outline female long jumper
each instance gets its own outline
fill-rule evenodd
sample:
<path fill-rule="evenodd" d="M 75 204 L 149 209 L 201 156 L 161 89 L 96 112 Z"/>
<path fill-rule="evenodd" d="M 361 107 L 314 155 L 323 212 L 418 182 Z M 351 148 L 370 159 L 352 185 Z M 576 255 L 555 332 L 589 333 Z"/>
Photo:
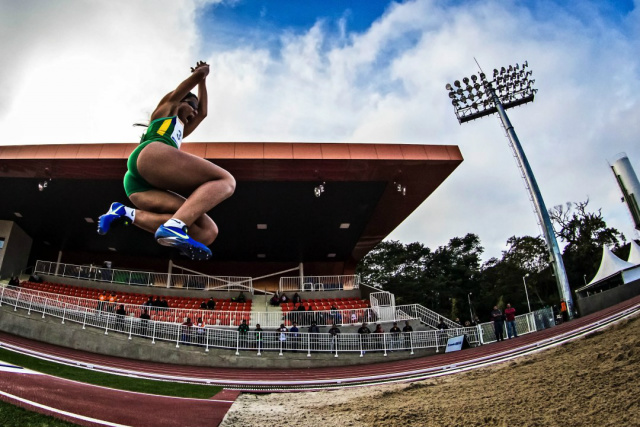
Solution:
<path fill-rule="evenodd" d="M 108 212 L 99 218 L 98 234 L 106 234 L 115 222 L 131 223 L 154 234 L 157 242 L 162 245 L 175 247 L 183 254 L 195 260 L 205 260 L 211 257 L 211 251 L 208 247 L 218 235 L 217 225 L 206 213 L 235 192 L 235 180 L 229 172 L 202 158 L 180 151 L 182 139 L 192 133 L 207 115 L 207 99 L 206 78 L 209 73 L 209 65 L 201 61 L 192 70 L 191 75 L 161 99 L 151 116 L 151 121 L 139 145 L 130 155 L 124 180 L 125 191 L 135 209 L 116 202 L 112 203 Z M 198 86 L 198 96 L 190 92 Z"/>

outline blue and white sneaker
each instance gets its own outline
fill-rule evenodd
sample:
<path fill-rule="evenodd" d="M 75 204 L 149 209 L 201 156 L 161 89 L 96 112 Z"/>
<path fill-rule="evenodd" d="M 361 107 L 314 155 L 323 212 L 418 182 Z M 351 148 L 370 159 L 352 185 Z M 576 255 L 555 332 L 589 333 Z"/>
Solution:
<path fill-rule="evenodd" d="M 194 260 L 208 260 L 212 255 L 211 250 L 203 244 L 191 238 L 187 233 L 186 227 L 182 228 L 163 225 L 162 225 L 156 230 L 155 237 L 158 243 L 164 246 L 175 247 L 184 255 Z"/>
<path fill-rule="evenodd" d="M 115 202 L 111 204 L 109 211 L 105 214 L 99 217 L 98 226 L 98 230 L 97 230 L 100 235 L 104 235 L 110 230 L 111 226 L 115 223 L 123 222 L 125 225 L 129 225 L 131 221 L 126 215 L 126 211 L 124 205 L 118 202 Z"/>

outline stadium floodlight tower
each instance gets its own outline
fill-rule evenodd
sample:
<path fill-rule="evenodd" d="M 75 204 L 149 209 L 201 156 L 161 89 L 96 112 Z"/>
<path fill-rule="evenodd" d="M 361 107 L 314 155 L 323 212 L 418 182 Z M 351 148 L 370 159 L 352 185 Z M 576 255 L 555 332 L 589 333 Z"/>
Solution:
<path fill-rule="evenodd" d="M 446 85 L 456 115 L 460 124 L 492 114 L 498 113 L 524 180 L 540 224 L 550 255 L 550 261 L 553 266 L 560 297 L 566 303 L 568 316 L 572 320 L 574 313 L 571 291 L 562 258 L 548 212 L 533 173 L 513 127 L 506 113 L 506 109 L 533 101 L 537 89 L 532 88 L 535 80 L 529 78 L 532 74 L 526 61 L 522 66 L 516 65 L 493 70 L 493 80 L 489 80 L 481 68 L 478 74 L 463 78 L 461 83 L 458 79 L 452 84 Z"/>

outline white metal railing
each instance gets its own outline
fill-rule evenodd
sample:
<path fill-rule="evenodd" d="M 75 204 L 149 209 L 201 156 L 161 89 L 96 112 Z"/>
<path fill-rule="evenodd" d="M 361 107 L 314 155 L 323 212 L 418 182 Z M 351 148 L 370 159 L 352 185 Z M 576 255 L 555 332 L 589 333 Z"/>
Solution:
<path fill-rule="evenodd" d="M 127 334 L 131 340 L 134 335 L 150 339 L 154 344 L 156 340 L 175 342 L 178 348 L 183 344 L 202 346 L 207 352 L 211 347 L 218 348 L 235 349 L 238 355 L 240 350 L 255 351 L 259 355 L 264 351 L 279 352 L 280 356 L 285 351 L 306 351 L 309 356 L 314 352 L 329 352 L 338 357 L 339 353 L 352 352 L 359 353 L 361 357 L 367 352 L 387 352 L 404 350 L 413 352 L 417 349 L 433 348 L 438 349 L 445 346 L 447 337 L 464 333 L 471 344 L 479 344 L 478 328 L 463 328 L 446 332 L 440 331 L 419 331 L 408 333 L 386 333 L 360 334 L 348 333 L 333 335 L 326 333 L 263 331 L 252 330 L 247 333 L 242 333 L 236 330 L 222 329 L 211 327 L 189 327 L 182 324 L 140 319 L 132 316 L 122 316 L 95 308 L 76 306 L 65 301 L 55 300 L 20 288 L 2 287 L 0 293 L 0 306 L 6 304 L 14 307 L 14 312 L 19 308 L 27 311 L 28 315 L 41 312 L 43 318 L 47 315 L 62 319 L 62 323 L 71 322 L 81 324 L 84 330 L 87 326 L 103 329 L 106 336 L 111 332 Z"/>
<path fill-rule="evenodd" d="M 359 289 L 360 279 L 359 275 L 332 275 L 328 276 L 305 276 L 281 277 L 279 283 L 279 292 L 306 291 L 320 291 L 343 290 L 348 290 Z"/>
<path fill-rule="evenodd" d="M 96 266 L 65 264 L 38 260 L 35 265 L 34 272 L 48 275 L 103 282 L 141 286 L 149 286 L 169 288 L 195 289 L 200 290 L 243 291 L 254 293 L 252 278 L 248 277 L 218 276 L 161 273 L 127 270 L 122 270 Z"/>
<path fill-rule="evenodd" d="M 41 313 L 43 318 L 47 315 L 62 319 L 62 323 L 71 322 L 82 324 L 83 329 L 88 326 L 104 329 L 104 333 L 115 332 L 127 334 L 130 340 L 134 335 L 151 339 L 154 344 L 156 340 L 175 342 L 177 347 L 184 343 L 204 347 L 206 352 L 212 347 L 234 349 L 238 355 L 240 350 L 257 351 L 258 356 L 263 351 L 278 351 L 281 356 L 284 351 L 306 351 L 309 356 L 314 352 L 332 352 L 337 357 L 340 352 L 357 352 L 362 356 L 367 352 L 384 352 L 406 350 L 413 354 L 414 350 L 430 348 L 438 351 L 446 346 L 448 338 L 465 335 L 470 344 L 475 345 L 495 341 L 491 322 L 473 327 L 400 333 L 360 334 L 348 333 L 333 335 L 326 333 L 259 331 L 253 330 L 247 333 L 241 333 L 237 330 L 225 329 L 213 327 L 189 327 L 176 323 L 140 319 L 133 316 L 121 316 L 109 311 L 100 310 L 95 307 L 83 307 L 63 300 L 51 298 L 41 292 L 7 286 L 0 288 L 0 307 L 4 304 L 25 310 L 29 316 L 34 312 Z M 517 333 L 521 335 L 554 325 L 551 309 L 544 309 L 516 317 Z"/>

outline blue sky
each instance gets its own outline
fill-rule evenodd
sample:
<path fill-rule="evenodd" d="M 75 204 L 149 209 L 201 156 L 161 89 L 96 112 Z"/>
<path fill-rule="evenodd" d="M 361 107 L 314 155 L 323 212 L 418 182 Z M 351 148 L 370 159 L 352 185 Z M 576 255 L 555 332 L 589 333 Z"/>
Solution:
<path fill-rule="evenodd" d="M 210 62 L 208 119 L 184 142 L 308 142 L 458 145 L 465 161 L 389 238 L 408 242 L 419 241 L 433 249 L 469 232 L 478 233 L 488 256 L 499 256 L 509 237 L 541 234 L 498 120 L 492 116 L 460 126 L 455 117 L 444 84 L 476 72 L 475 56 L 486 70 L 528 61 L 539 91 L 534 102 L 509 112 L 548 207 L 589 199 L 593 211 L 601 208 L 606 223 L 637 239 L 606 160 L 625 151 L 636 171 L 640 171 L 640 119 L 640 12 L 634 1 L 528 1 L 506 0 L 462 1 L 413 0 L 394 3 L 374 0 L 271 1 L 263 0 L 117 0 L 88 2 L 84 0 L 0 0 L 0 37 L 13 42 L 0 44 L 0 92 L 0 126 L 3 130 L 2 144 L 136 143 L 140 132 L 130 124 L 147 120 L 158 100 L 186 77 L 197 59 Z"/>

